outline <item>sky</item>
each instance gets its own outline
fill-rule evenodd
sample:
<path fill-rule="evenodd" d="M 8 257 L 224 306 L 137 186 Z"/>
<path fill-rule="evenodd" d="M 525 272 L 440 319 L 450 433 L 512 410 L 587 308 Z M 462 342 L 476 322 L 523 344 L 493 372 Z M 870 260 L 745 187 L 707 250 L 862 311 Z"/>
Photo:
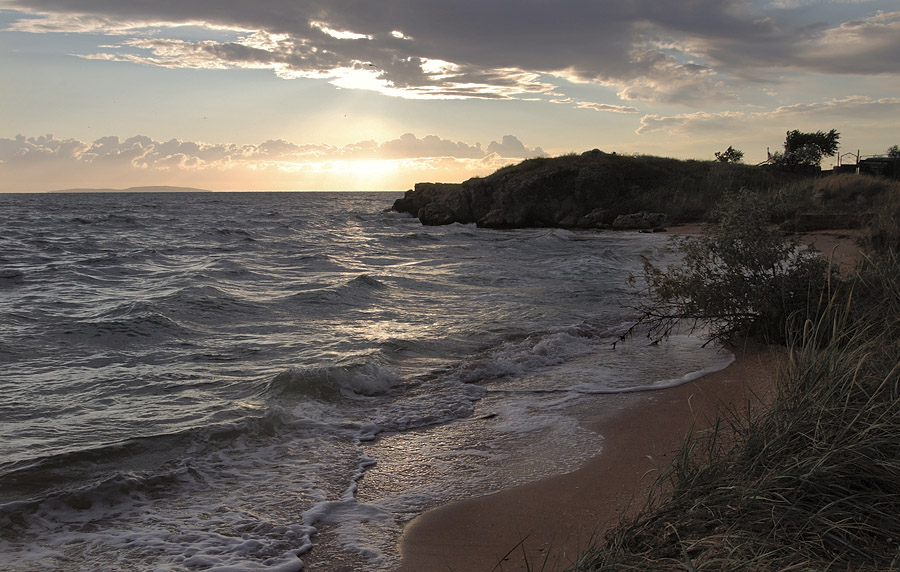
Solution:
<path fill-rule="evenodd" d="M 0 192 L 38 192 L 59 189 L 175 185 L 217 190 L 405 190 L 422 181 L 458 182 L 534 156 L 553 156 L 590 150 L 708 160 L 729 146 L 743 151 L 746 164 L 764 161 L 767 151 L 782 150 L 786 131 L 840 131 L 840 154 L 877 155 L 900 142 L 900 0 L 0 0 Z"/>

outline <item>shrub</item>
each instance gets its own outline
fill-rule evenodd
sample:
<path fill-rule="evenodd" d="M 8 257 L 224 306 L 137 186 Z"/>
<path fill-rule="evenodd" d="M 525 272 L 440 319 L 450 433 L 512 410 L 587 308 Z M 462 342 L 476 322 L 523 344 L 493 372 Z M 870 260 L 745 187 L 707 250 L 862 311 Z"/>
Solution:
<path fill-rule="evenodd" d="M 713 216 L 714 222 L 701 237 L 675 237 L 674 246 L 684 254 L 681 263 L 661 269 L 644 259 L 644 278 L 646 285 L 646 303 L 639 307 L 640 317 L 630 333 L 640 326 L 648 326 L 648 336 L 657 339 L 665 337 L 680 323 L 687 321 L 693 330 L 701 329 L 712 342 L 727 343 L 739 336 L 757 336 L 773 342 L 785 341 L 786 326 L 814 313 L 820 296 L 826 292 L 834 271 L 816 251 L 800 247 L 797 239 L 786 240 L 779 231 L 769 224 L 770 214 L 757 195 L 744 189 L 724 195 Z"/>
<path fill-rule="evenodd" d="M 741 162 L 744 154 L 742 151 L 735 149 L 730 145 L 724 152 L 715 152 L 715 156 L 717 161 L 725 163 L 737 163 Z"/>

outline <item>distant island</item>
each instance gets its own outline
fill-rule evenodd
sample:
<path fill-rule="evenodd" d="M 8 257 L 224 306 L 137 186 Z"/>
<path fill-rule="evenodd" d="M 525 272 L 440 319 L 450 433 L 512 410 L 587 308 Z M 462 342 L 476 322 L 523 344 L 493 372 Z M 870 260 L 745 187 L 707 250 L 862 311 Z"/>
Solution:
<path fill-rule="evenodd" d="M 138 186 L 123 189 L 103 188 L 77 188 L 49 191 L 51 193 L 167 193 L 190 192 L 214 192 L 209 190 L 189 187 L 169 186 Z"/>

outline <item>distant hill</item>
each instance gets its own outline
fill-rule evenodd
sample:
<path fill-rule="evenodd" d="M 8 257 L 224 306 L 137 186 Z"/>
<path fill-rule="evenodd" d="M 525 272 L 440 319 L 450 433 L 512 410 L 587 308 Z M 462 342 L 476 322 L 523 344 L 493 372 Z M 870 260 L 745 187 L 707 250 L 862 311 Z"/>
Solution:
<path fill-rule="evenodd" d="M 187 192 L 213 192 L 208 190 L 188 187 L 170 186 L 139 186 L 137 187 L 131 187 L 123 189 L 101 188 L 77 188 L 49 191 L 52 193 L 164 193 Z"/>

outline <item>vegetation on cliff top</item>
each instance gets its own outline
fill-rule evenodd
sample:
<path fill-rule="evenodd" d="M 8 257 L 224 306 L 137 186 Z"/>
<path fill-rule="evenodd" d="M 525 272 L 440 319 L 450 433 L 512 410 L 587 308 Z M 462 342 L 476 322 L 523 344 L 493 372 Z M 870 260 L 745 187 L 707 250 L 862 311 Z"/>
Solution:
<path fill-rule="evenodd" d="M 784 222 L 802 212 L 839 214 L 870 212 L 877 201 L 883 200 L 897 189 L 897 182 L 885 178 L 847 173 L 833 174 L 813 166 L 746 165 L 738 162 L 685 160 L 643 155 L 637 156 L 610 154 L 594 149 L 583 154 L 528 159 L 518 164 L 507 166 L 482 179 L 488 182 L 511 182 L 570 169 L 580 169 L 588 173 L 614 172 L 621 185 L 615 185 L 605 194 L 609 208 L 617 212 L 637 212 L 642 210 L 667 213 L 674 223 L 709 221 L 714 206 L 728 194 L 744 189 L 755 193 L 767 206 L 772 222 Z"/>
<path fill-rule="evenodd" d="M 501 186 L 513 186 L 529 180 L 552 180 L 555 174 L 566 172 L 577 172 L 582 192 L 596 195 L 594 202 L 608 211 L 610 220 L 617 215 L 643 211 L 665 213 L 673 223 L 696 222 L 705 218 L 711 205 L 715 204 L 723 193 L 745 188 L 764 193 L 774 192 L 786 182 L 801 179 L 810 174 L 810 169 L 786 169 L 770 166 L 760 167 L 731 162 L 684 160 L 644 155 L 638 156 L 622 155 L 594 150 L 577 155 L 573 154 L 550 158 L 533 158 L 501 169 L 486 177 L 479 179 L 488 185 Z"/>
<path fill-rule="evenodd" d="M 797 230 L 807 230 L 811 224 L 857 226 L 862 223 L 874 200 L 888 192 L 892 183 L 889 179 L 853 174 L 831 175 L 813 165 L 783 164 L 753 166 L 731 161 L 697 161 L 648 156 L 621 155 L 594 150 L 579 154 L 529 159 L 503 168 L 485 177 L 476 177 L 459 184 L 422 183 L 394 203 L 394 210 L 414 214 L 425 224 L 475 223 L 480 226 L 502 228 L 553 226 L 577 228 L 611 228 L 619 216 L 637 213 L 663 213 L 671 224 L 706 221 L 711 213 L 710 209 L 726 195 L 744 189 L 753 192 L 768 204 L 772 223 L 792 222 Z M 824 214 L 832 215 L 830 220 L 816 222 Z"/>

